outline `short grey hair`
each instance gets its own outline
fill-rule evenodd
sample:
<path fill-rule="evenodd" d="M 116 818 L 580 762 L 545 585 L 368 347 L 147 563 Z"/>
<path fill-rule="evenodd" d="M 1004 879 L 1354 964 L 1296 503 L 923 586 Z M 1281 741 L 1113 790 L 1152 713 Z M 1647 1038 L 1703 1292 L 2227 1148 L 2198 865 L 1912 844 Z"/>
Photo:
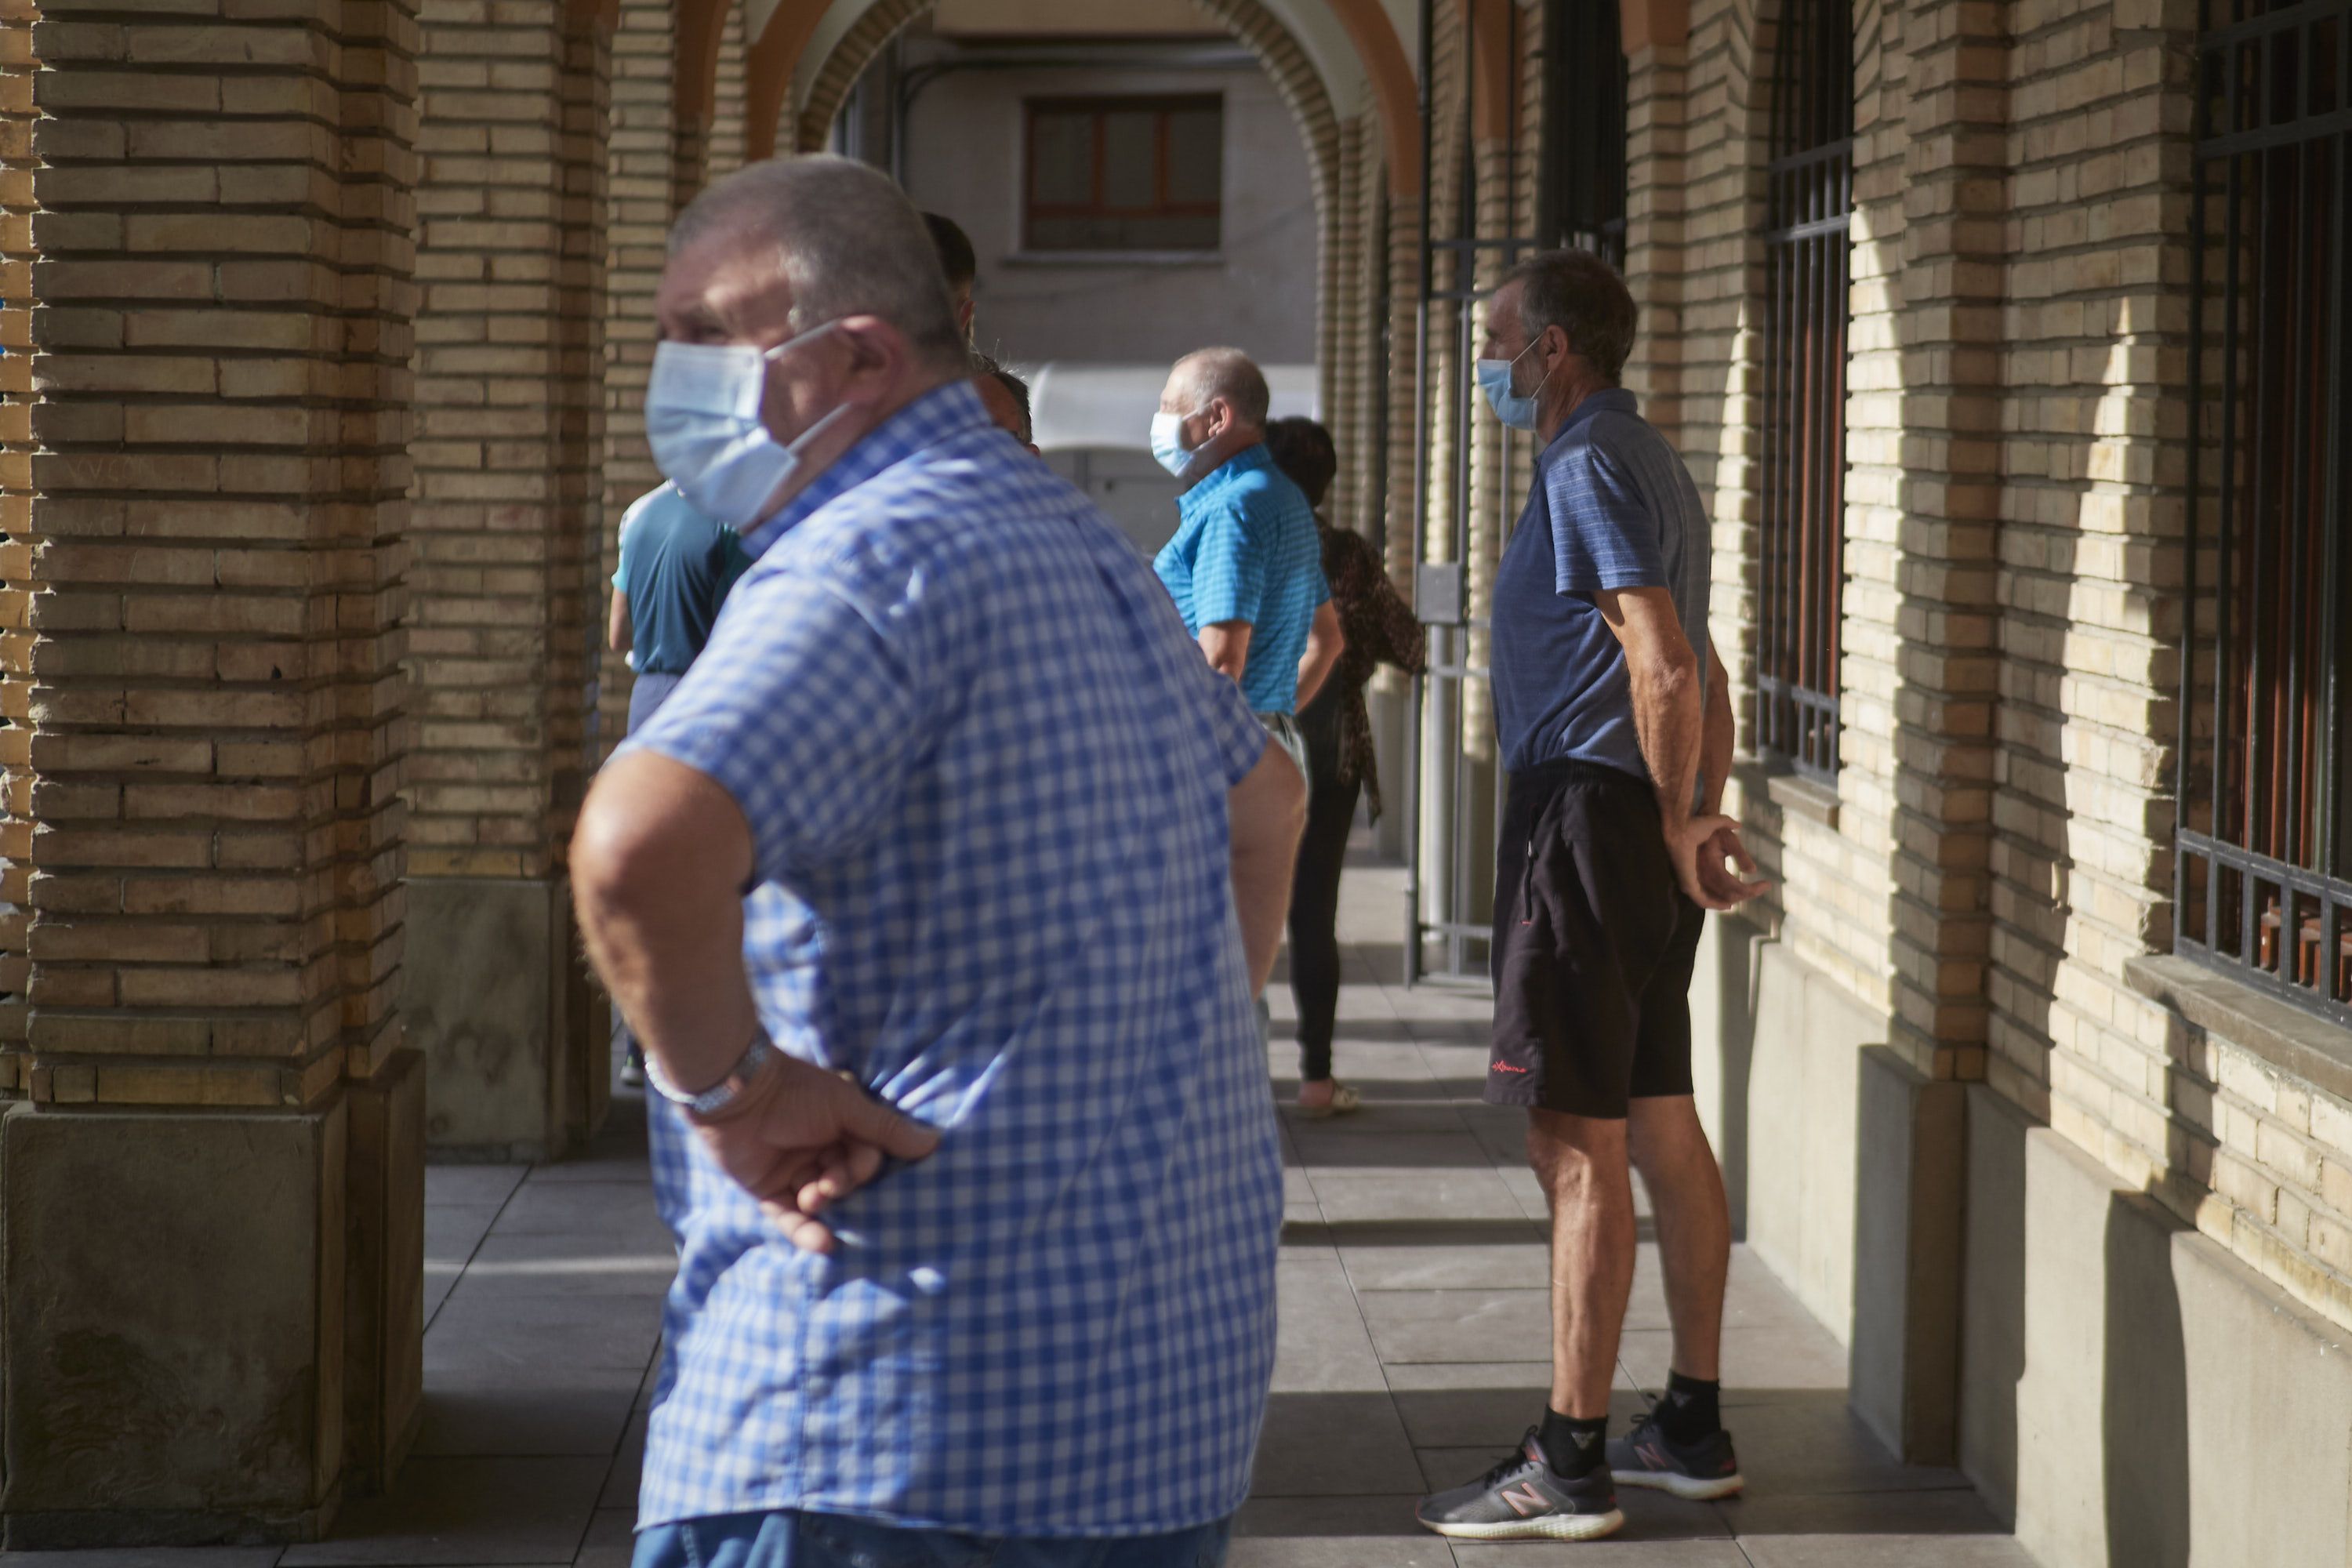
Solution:
<path fill-rule="evenodd" d="M 965 352 L 936 247 L 923 219 L 897 184 L 870 166 L 854 160 L 823 155 L 757 163 L 718 183 L 697 197 L 677 218 L 668 237 L 670 257 L 715 239 L 772 248 L 793 300 L 790 325 L 798 332 L 852 315 L 874 315 L 896 326 L 924 361 L 944 370 L 958 366 Z"/>
<path fill-rule="evenodd" d="M 1270 390 L 1259 367 L 1241 350 L 1226 347 L 1202 349 L 1181 358 L 1175 366 L 1175 374 L 1191 389 L 1197 405 L 1213 397 L 1223 397 L 1243 425 L 1257 428 L 1265 426 L 1270 408 Z"/>
<path fill-rule="evenodd" d="M 1034 422 L 1031 390 L 1025 379 L 1007 369 L 991 355 L 979 350 L 971 350 L 969 355 L 968 364 L 972 376 L 991 378 L 1001 385 L 1014 398 L 1025 424 Z"/>
<path fill-rule="evenodd" d="M 1538 254 L 1511 268 L 1503 284 L 1518 283 L 1521 325 L 1530 342 L 1549 327 L 1559 327 L 1572 350 L 1606 383 L 1618 385 L 1635 338 L 1638 311 L 1629 289 L 1617 271 L 1599 257 L 1582 250 L 1564 249 Z"/>

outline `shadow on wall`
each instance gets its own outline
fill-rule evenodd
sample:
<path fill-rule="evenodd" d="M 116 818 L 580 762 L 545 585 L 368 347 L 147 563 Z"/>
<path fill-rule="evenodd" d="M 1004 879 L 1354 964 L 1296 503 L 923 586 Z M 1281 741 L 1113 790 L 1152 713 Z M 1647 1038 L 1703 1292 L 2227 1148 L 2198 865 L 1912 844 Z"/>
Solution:
<path fill-rule="evenodd" d="M 2185 1568 L 2192 1539 L 2188 1352 L 2175 1252 L 2185 1224 L 2150 1194 L 2119 1189 L 2095 1153 L 2044 1133 L 2012 1102 L 1979 1083 L 1969 1097 L 1961 1369 L 1961 1466 L 2027 1546 L 2046 1560 L 2126 1568 Z M 2107 448 L 2106 434 L 2134 431 L 2128 345 L 2110 348 L 2098 406 L 2081 437 L 2046 442 L 2043 479 L 2077 492 L 2070 523 L 2023 521 L 2016 497 L 2004 506 L 1996 783 L 1992 876 L 2008 886 L 1993 935 L 1994 1057 L 2002 1033 L 2053 1054 L 2061 965 L 2086 946 L 2076 933 L 2072 820 L 2084 795 L 2109 787 L 2105 778 L 2074 784 L 2065 684 L 2079 679 L 2066 646 L 2077 628 L 2113 615 L 2114 585 L 2077 571 L 2092 475 L 2135 473 L 2128 450 Z M 2178 647 L 2161 599 L 2128 594 L 2147 623 L 2135 630 Z M 2105 1188 L 2105 1204 L 2078 1201 Z M 2168 817 L 2151 829 L 2168 838 Z"/>

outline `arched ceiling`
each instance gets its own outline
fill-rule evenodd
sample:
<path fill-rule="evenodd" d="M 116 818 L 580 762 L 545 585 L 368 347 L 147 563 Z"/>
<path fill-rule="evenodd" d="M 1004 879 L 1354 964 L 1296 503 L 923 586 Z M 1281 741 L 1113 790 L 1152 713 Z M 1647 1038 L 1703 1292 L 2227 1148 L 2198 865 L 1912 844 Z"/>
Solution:
<path fill-rule="evenodd" d="M 1417 0 L 1260 0 L 1296 38 L 1321 79 L 1336 112 L 1348 119 L 1370 107 L 1380 110 L 1392 189 L 1404 195 L 1419 189 L 1419 151 L 1413 60 L 1418 33 Z M 786 115 L 807 96 L 824 63 L 857 20 L 880 0 L 745 0 L 748 36 L 758 40 L 752 63 L 755 75 L 790 64 L 791 91 L 782 107 Z M 773 103 L 782 83 L 753 81 L 753 98 Z"/>

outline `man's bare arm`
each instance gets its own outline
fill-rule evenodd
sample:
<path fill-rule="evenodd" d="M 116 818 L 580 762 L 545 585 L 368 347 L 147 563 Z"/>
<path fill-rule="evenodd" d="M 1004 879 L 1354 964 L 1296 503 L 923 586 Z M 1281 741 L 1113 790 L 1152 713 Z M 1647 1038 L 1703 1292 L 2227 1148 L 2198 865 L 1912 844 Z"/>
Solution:
<path fill-rule="evenodd" d="M 1698 662 L 1684 632 L 1669 592 L 1662 586 L 1609 591 L 1595 595 L 1599 608 L 1621 644 L 1627 664 L 1638 743 L 1654 785 L 1670 844 L 1690 818 L 1701 749 L 1703 721 Z"/>
<path fill-rule="evenodd" d="M 716 1083 L 735 1064 L 758 1023 L 742 956 L 741 893 L 751 877 L 753 861 L 751 831 L 732 796 L 707 775 L 656 752 L 635 752 L 614 758 L 599 774 L 582 812 L 572 847 L 572 879 L 588 953 L 644 1047 L 669 1081 L 694 1091 Z"/>
<path fill-rule="evenodd" d="M 1229 793 L 1231 879 L 1253 994 L 1262 992 L 1271 975 L 1283 937 L 1299 841 L 1306 823 L 1307 792 L 1297 769 L 1281 746 L 1269 743 L 1255 767 Z"/>
<path fill-rule="evenodd" d="M 1327 599 L 1318 609 L 1309 628 L 1306 646 L 1297 668 L 1295 710 L 1303 710 L 1317 696 L 1345 648 L 1345 638 L 1335 604 Z"/>
<path fill-rule="evenodd" d="M 1198 635 L 1198 641 L 1212 668 L 1239 683 L 1244 678 L 1254 626 L 1247 621 L 1228 621 L 1203 626 Z"/>
<path fill-rule="evenodd" d="M 713 1088 L 736 1068 L 760 1026 L 742 959 L 741 895 L 755 865 L 751 831 L 733 798 L 712 779 L 668 758 L 640 751 L 618 757 L 598 774 L 575 830 L 570 866 L 582 929 L 592 960 L 664 1080 L 689 1093 Z M 727 1108 L 711 1116 L 688 1115 L 719 1166 L 755 1198 L 793 1245 L 813 1253 L 832 1251 L 835 1239 L 823 1212 L 882 1173 L 887 1158 L 919 1159 L 935 1149 L 938 1135 L 842 1077 L 791 1058 L 772 1056 Z"/>
<path fill-rule="evenodd" d="M 608 641 L 612 651 L 624 654 L 630 652 L 633 647 L 633 625 L 625 593 L 615 586 L 612 591 L 612 600 L 608 618 Z"/>
<path fill-rule="evenodd" d="M 1665 839 L 1684 893 L 1706 909 L 1723 910 L 1764 890 L 1765 884 L 1738 882 L 1722 870 L 1723 855 L 1735 852 L 1746 864 L 1745 850 L 1738 847 L 1737 824 L 1713 813 L 1694 816 L 1692 807 L 1705 738 L 1697 658 L 1684 633 L 1669 592 L 1661 586 L 1603 592 L 1594 596 L 1605 620 L 1621 643 L 1626 657 L 1638 743 L 1656 790 Z"/>

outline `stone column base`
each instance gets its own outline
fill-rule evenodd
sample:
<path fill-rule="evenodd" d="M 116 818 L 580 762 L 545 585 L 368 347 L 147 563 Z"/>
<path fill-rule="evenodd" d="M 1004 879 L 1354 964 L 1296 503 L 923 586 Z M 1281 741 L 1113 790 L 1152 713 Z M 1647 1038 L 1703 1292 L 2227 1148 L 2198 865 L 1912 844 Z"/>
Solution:
<path fill-rule="evenodd" d="M 1863 1051 L 1857 1123 L 1853 1325 L 1850 1349 L 1850 1401 L 1881 1441 L 1907 1464 L 1950 1465 L 1956 1456 L 1965 1085 L 1925 1079 L 1891 1049 L 1875 1046 Z"/>
<path fill-rule="evenodd" d="M 341 1099 L 324 1110 L 275 1115 L 118 1110 L 64 1111 L 17 1102 L 0 1115 L 0 1422 L 5 1422 L 5 1501 L 0 1536 L 10 1549 L 312 1539 L 329 1521 L 339 1498 L 344 1462 L 350 1106 Z"/>
<path fill-rule="evenodd" d="M 435 1160 L 542 1161 L 558 1158 L 601 1126 L 610 1102 L 609 1012 L 587 977 L 564 879 L 428 878 L 409 880 L 402 1009 L 408 1040 L 423 1052 L 429 1066 L 426 1134 L 428 1155 Z"/>

